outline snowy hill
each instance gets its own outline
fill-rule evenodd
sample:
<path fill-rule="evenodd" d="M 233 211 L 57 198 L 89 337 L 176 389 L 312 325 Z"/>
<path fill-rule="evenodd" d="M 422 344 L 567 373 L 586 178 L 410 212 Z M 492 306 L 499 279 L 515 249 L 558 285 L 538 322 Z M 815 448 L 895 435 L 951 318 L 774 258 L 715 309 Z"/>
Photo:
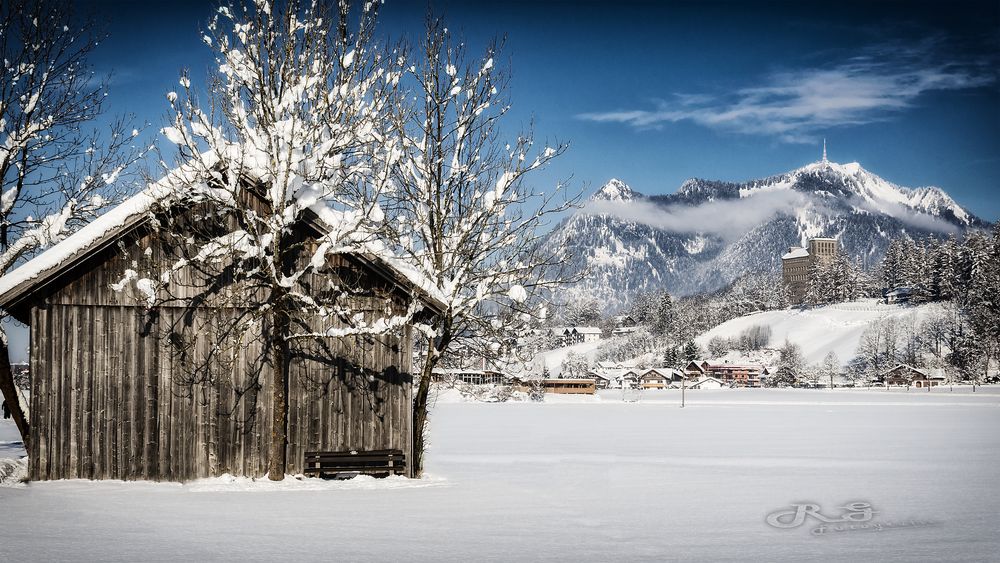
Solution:
<path fill-rule="evenodd" d="M 533 364 L 539 372 L 543 366 L 548 368 L 551 377 L 559 377 L 561 374 L 563 362 L 570 353 L 586 357 L 593 362 L 594 354 L 601 345 L 606 343 L 606 340 L 598 340 L 591 342 L 576 344 L 542 352 L 537 355 L 534 359 Z"/>
<path fill-rule="evenodd" d="M 609 180 L 580 211 L 565 220 L 550 233 L 546 243 L 568 256 L 573 268 L 585 274 L 573 290 L 599 299 L 609 312 L 625 306 L 636 292 L 667 289 L 678 295 L 712 291 L 747 273 L 780 271 L 780 257 L 790 245 L 802 245 L 811 236 L 836 236 L 848 254 L 870 268 L 879 264 L 891 239 L 951 234 L 960 235 L 969 229 L 986 227 L 986 223 L 960 206 L 939 187 L 911 188 L 900 187 L 864 169 L 857 163 L 842 164 L 821 160 L 780 175 L 741 183 L 694 179 L 686 181 L 673 195 L 643 196 L 618 179 Z"/>
<path fill-rule="evenodd" d="M 855 355 L 863 333 L 870 324 L 880 319 L 888 317 L 904 318 L 910 316 L 918 320 L 939 309 L 940 305 L 932 304 L 917 306 L 886 305 L 875 298 L 808 309 L 788 309 L 758 313 L 733 319 L 714 328 L 696 338 L 696 343 L 703 347 L 714 337 L 732 338 L 754 325 L 766 325 L 772 328 L 770 347 L 777 348 L 786 340 L 799 345 L 807 363 L 820 363 L 831 350 L 844 365 Z"/>

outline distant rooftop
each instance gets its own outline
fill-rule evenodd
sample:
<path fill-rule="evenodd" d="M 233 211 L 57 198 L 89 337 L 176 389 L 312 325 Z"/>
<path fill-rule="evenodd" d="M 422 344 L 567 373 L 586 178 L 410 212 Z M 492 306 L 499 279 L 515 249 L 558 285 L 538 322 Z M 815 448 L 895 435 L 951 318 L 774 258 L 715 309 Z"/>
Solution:
<path fill-rule="evenodd" d="M 798 247 L 799 248 L 790 249 L 790 251 L 782 256 L 782 259 L 788 259 L 806 257 L 810 256 L 808 250 L 804 248 Z"/>

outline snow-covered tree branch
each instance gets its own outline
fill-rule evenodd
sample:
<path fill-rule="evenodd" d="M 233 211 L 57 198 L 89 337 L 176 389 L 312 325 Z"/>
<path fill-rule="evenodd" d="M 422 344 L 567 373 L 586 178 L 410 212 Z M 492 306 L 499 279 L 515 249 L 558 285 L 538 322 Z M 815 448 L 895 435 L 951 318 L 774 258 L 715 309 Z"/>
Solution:
<path fill-rule="evenodd" d="M 547 252 L 540 243 L 543 227 L 554 217 L 573 206 L 575 199 L 560 185 L 547 192 L 535 189 L 525 178 L 564 152 L 565 144 L 537 148 L 530 130 L 508 143 L 502 140 L 501 122 L 508 112 L 507 76 L 498 63 L 502 43 L 492 42 L 480 58 L 468 57 L 462 44 L 455 44 L 441 20 L 430 17 L 418 60 L 407 68 L 407 84 L 414 83 L 413 104 L 402 108 L 395 122 L 404 155 L 395 168 L 398 185 L 386 204 L 395 220 L 388 225 L 404 257 L 444 295 L 448 309 L 426 329 L 427 353 L 417 394 L 414 415 L 416 468 L 419 472 L 430 371 L 457 338 L 482 342 L 484 353 L 496 353 L 512 335 L 512 328 L 533 316 L 542 292 L 565 281 L 560 269 L 564 258 Z"/>
<path fill-rule="evenodd" d="M 87 59 L 100 40 L 90 27 L 76 24 L 71 11 L 61 3 L 43 1 L 29 2 L 17 0 L 0 4 L 0 51 L 4 60 L 0 76 L 0 252 L 0 275 L 5 274 L 24 260 L 59 241 L 116 202 L 120 195 L 131 190 L 134 165 L 145 155 L 145 148 L 136 145 L 139 131 L 130 127 L 126 118 L 115 119 L 102 130 L 91 124 L 102 114 L 106 91 L 105 83 L 95 76 Z M 26 410 L 18 401 L 9 368 L 6 336 L 0 327 L 3 348 L 0 354 L 0 386 L 24 439 L 28 443 Z"/>
<path fill-rule="evenodd" d="M 378 3 L 368 3 L 354 11 L 345 1 L 332 8 L 326 2 L 293 0 L 275 4 L 259 0 L 239 7 L 223 5 L 209 24 L 202 40 L 215 52 L 216 64 L 203 103 L 188 74 L 181 75 L 177 91 L 167 93 L 172 122 L 161 132 L 177 149 L 176 166 L 162 163 L 168 174 L 156 213 L 161 237 L 170 240 L 142 272 L 126 272 L 118 289 L 133 288 L 152 306 L 175 302 L 226 308 L 226 330 L 220 330 L 205 365 L 191 368 L 192 379 L 214 376 L 207 362 L 234 352 L 232 346 L 264 331 L 267 352 L 259 359 L 272 367 L 274 409 L 268 474 L 274 479 L 284 478 L 287 373 L 295 346 L 322 346 L 331 339 L 397 333 L 420 309 L 413 303 L 373 309 L 372 287 L 362 287 L 333 270 L 331 258 L 345 254 L 383 254 L 390 252 L 378 241 L 384 215 L 380 202 L 392 185 L 391 171 L 403 155 L 386 115 L 398 104 L 400 51 L 377 46 L 373 36 Z M 181 349 L 198 327 L 191 323 L 170 333 Z"/>

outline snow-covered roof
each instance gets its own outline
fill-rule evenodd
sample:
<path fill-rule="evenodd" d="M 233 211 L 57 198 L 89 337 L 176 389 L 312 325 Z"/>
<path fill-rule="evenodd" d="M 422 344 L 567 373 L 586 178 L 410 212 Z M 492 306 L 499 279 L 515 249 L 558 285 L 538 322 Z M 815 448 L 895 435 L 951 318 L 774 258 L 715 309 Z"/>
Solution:
<path fill-rule="evenodd" d="M 693 365 L 697 370 L 703 373 L 704 373 L 705 369 L 702 365 L 702 364 L 696 361 L 690 361 L 685 367 L 685 371 Z"/>
<path fill-rule="evenodd" d="M 682 377 L 684 377 L 684 373 L 679 370 L 672 368 L 649 368 L 642 373 L 643 377 L 644 376 L 651 374 L 659 375 L 665 377 L 671 377 L 675 375 Z"/>
<path fill-rule="evenodd" d="M 920 369 L 914 367 L 907 364 L 899 363 L 885 372 L 886 375 L 901 369 L 906 369 L 924 376 L 924 377 L 928 377 L 928 374 L 924 371 Z"/>
<path fill-rule="evenodd" d="M 0 278 L 0 303 L 7 304 L 24 294 L 27 290 L 38 286 L 63 269 L 77 262 L 92 251 L 100 250 L 120 235 L 144 221 L 153 205 L 169 193 L 168 183 L 169 175 L 99 217 L 76 232 L 48 249 L 33 259 L 16 268 Z M 179 170 L 171 174 L 180 174 Z"/>
<path fill-rule="evenodd" d="M 624 369 L 634 367 L 632 363 L 628 361 L 619 361 L 604 360 L 596 362 L 600 368 L 607 369 Z"/>
<path fill-rule="evenodd" d="M 729 385 L 723 381 L 713 377 L 704 377 L 690 384 L 689 387 L 694 388 L 699 387 L 705 383 L 710 382 L 714 382 L 719 384 L 723 386 Z"/>
<path fill-rule="evenodd" d="M 709 370 L 731 369 L 752 370 L 762 370 L 764 366 L 751 364 L 738 364 L 725 362 L 727 363 L 722 363 L 710 364 L 708 367 Z"/>
<path fill-rule="evenodd" d="M 807 249 L 799 247 L 792 249 L 787 253 L 782 256 L 782 259 L 788 259 L 808 257 L 809 253 Z"/>
<path fill-rule="evenodd" d="M 574 327 L 575 331 L 581 334 L 599 334 L 603 332 L 600 328 L 596 327 L 586 326 L 581 327 Z"/>
<path fill-rule="evenodd" d="M 116 242 L 120 237 L 151 218 L 151 212 L 156 204 L 174 193 L 173 185 L 191 171 L 187 168 L 181 167 L 170 172 L 166 176 L 97 218 L 50 248 L 0 278 L 0 305 L 7 306 L 49 281 L 57 275 Z M 385 266 L 402 281 L 406 281 L 423 294 L 425 302 L 441 310 L 446 308 L 446 299 L 431 281 L 410 265 L 392 254 L 384 245 L 377 241 L 370 241 L 363 246 L 364 250 L 353 254 L 372 262 L 376 262 Z"/>

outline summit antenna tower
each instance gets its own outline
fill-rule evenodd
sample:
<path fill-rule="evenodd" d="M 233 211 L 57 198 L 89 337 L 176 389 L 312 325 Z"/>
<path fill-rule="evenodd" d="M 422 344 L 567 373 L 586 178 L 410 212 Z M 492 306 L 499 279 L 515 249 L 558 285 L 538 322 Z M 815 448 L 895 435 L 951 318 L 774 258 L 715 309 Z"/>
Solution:
<path fill-rule="evenodd" d="M 823 142 L 822 162 L 826 163 L 828 162 L 827 155 L 826 143 L 826 139 L 824 137 Z"/>

